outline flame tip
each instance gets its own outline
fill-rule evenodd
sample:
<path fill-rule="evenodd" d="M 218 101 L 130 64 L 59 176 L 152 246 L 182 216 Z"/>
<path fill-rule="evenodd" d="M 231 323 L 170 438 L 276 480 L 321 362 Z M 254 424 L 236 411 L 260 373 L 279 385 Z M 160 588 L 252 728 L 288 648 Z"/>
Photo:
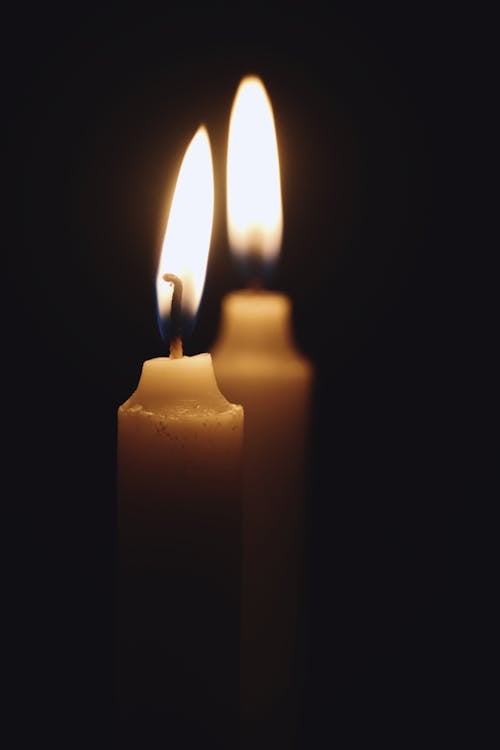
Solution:
<path fill-rule="evenodd" d="M 262 77 L 255 73 L 247 73 L 247 74 L 243 76 L 241 80 L 240 85 L 242 85 L 246 83 L 262 83 Z"/>

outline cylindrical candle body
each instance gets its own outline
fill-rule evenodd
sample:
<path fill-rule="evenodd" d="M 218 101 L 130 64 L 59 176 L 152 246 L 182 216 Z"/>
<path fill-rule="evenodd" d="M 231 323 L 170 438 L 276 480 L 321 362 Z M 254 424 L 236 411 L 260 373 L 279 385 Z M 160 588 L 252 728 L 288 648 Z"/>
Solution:
<path fill-rule="evenodd" d="M 161 357 L 144 362 L 137 390 L 118 410 L 117 475 L 118 490 L 117 663 L 120 739 L 131 739 L 135 748 L 145 743 L 147 732 L 163 731 L 166 744 L 178 744 L 182 732 L 184 742 L 212 736 L 221 747 L 233 747 L 238 707 L 234 697 L 238 685 L 241 504 L 241 457 L 243 433 L 243 407 L 229 403 L 217 388 L 210 353 L 176 359 Z"/>
<path fill-rule="evenodd" d="M 290 689 L 294 686 L 297 650 L 296 625 L 303 560 L 303 510 L 307 463 L 309 415 L 313 376 L 313 366 L 295 347 L 291 330 L 291 302 L 287 296 L 280 293 L 241 291 L 229 294 L 223 299 L 220 332 L 212 351 L 216 376 L 221 388 L 228 398 L 242 404 L 245 410 L 242 536 L 242 576 L 241 631 L 242 635 L 241 688 L 243 716 L 248 719 L 259 718 L 288 699 Z"/>

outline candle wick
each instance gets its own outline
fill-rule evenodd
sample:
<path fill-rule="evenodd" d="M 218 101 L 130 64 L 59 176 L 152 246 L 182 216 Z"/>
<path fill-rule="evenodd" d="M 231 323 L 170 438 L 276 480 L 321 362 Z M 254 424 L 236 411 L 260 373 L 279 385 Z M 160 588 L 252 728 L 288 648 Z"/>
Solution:
<path fill-rule="evenodd" d="M 261 279 L 257 277 L 253 277 L 248 283 L 247 285 L 247 289 L 254 292 L 259 292 L 263 290 L 263 285 Z"/>
<path fill-rule="evenodd" d="M 177 275 L 165 273 L 162 278 L 173 285 L 173 292 L 171 306 L 171 333 L 169 342 L 170 358 L 182 358 L 183 352 L 181 330 L 182 311 L 181 308 L 182 294 L 183 288 L 182 281 Z"/>
<path fill-rule="evenodd" d="M 258 244 L 248 246 L 245 260 L 247 281 L 246 288 L 254 292 L 263 290 L 262 276 L 264 269 L 264 261 L 261 250 Z"/>

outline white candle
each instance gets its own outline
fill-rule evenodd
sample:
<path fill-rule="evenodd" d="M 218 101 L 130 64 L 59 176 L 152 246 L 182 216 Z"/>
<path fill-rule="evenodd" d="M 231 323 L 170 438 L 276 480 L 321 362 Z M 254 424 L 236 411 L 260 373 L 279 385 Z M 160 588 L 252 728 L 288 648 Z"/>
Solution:
<path fill-rule="evenodd" d="M 292 302 L 286 294 L 251 288 L 228 294 L 223 300 L 219 333 L 212 349 L 217 380 L 228 398 L 244 405 L 245 413 L 243 489 L 242 642 L 241 691 L 244 717 L 261 716 L 277 707 L 294 685 L 299 582 L 302 570 L 302 518 L 307 462 L 309 412 L 314 368 L 295 346 L 291 324 Z M 227 216 L 230 246 L 246 274 L 252 281 L 278 258 L 282 237 L 282 214 L 278 151 L 271 104 L 260 78 L 248 77 L 241 82 L 232 109 L 229 133 L 227 172 Z"/>
<path fill-rule="evenodd" d="M 243 434 L 243 409 L 224 398 L 215 380 L 210 353 L 183 357 L 180 324 L 196 314 L 203 288 L 213 217 L 213 175 L 210 145 L 206 129 L 200 128 L 190 143 L 180 169 L 158 269 L 157 290 L 160 322 L 170 341 L 170 356 L 146 360 L 136 390 L 118 409 L 117 477 L 118 491 L 118 677 L 119 699 L 126 728 L 121 737 L 133 730 L 127 719 L 136 714 L 141 744 L 146 740 L 144 733 L 168 721 L 171 740 L 176 741 L 175 724 L 195 740 L 212 735 L 220 740 L 223 733 L 236 730 L 239 632 L 241 454 Z"/>

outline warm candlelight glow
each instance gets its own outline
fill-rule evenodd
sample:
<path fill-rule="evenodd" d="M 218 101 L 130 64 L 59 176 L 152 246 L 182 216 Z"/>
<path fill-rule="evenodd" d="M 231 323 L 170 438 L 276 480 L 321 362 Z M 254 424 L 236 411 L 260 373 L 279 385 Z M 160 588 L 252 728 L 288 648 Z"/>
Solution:
<path fill-rule="evenodd" d="M 243 78 L 236 94 L 230 118 L 227 161 L 227 220 L 230 246 L 233 252 L 240 260 L 250 253 L 271 264 L 277 257 L 281 246 L 283 223 L 280 174 L 277 141 L 272 106 L 262 81 L 253 75 Z"/>
<path fill-rule="evenodd" d="M 174 289 L 173 284 L 163 279 L 164 273 L 178 277 L 182 283 L 182 316 L 188 319 L 194 319 L 200 303 L 204 286 L 213 221 L 214 199 L 214 186 L 212 156 L 208 134 L 205 126 L 200 126 L 188 147 L 180 168 L 169 216 L 159 263 L 156 282 L 158 313 L 161 322 L 168 321 L 171 314 L 172 298 Z"/>

